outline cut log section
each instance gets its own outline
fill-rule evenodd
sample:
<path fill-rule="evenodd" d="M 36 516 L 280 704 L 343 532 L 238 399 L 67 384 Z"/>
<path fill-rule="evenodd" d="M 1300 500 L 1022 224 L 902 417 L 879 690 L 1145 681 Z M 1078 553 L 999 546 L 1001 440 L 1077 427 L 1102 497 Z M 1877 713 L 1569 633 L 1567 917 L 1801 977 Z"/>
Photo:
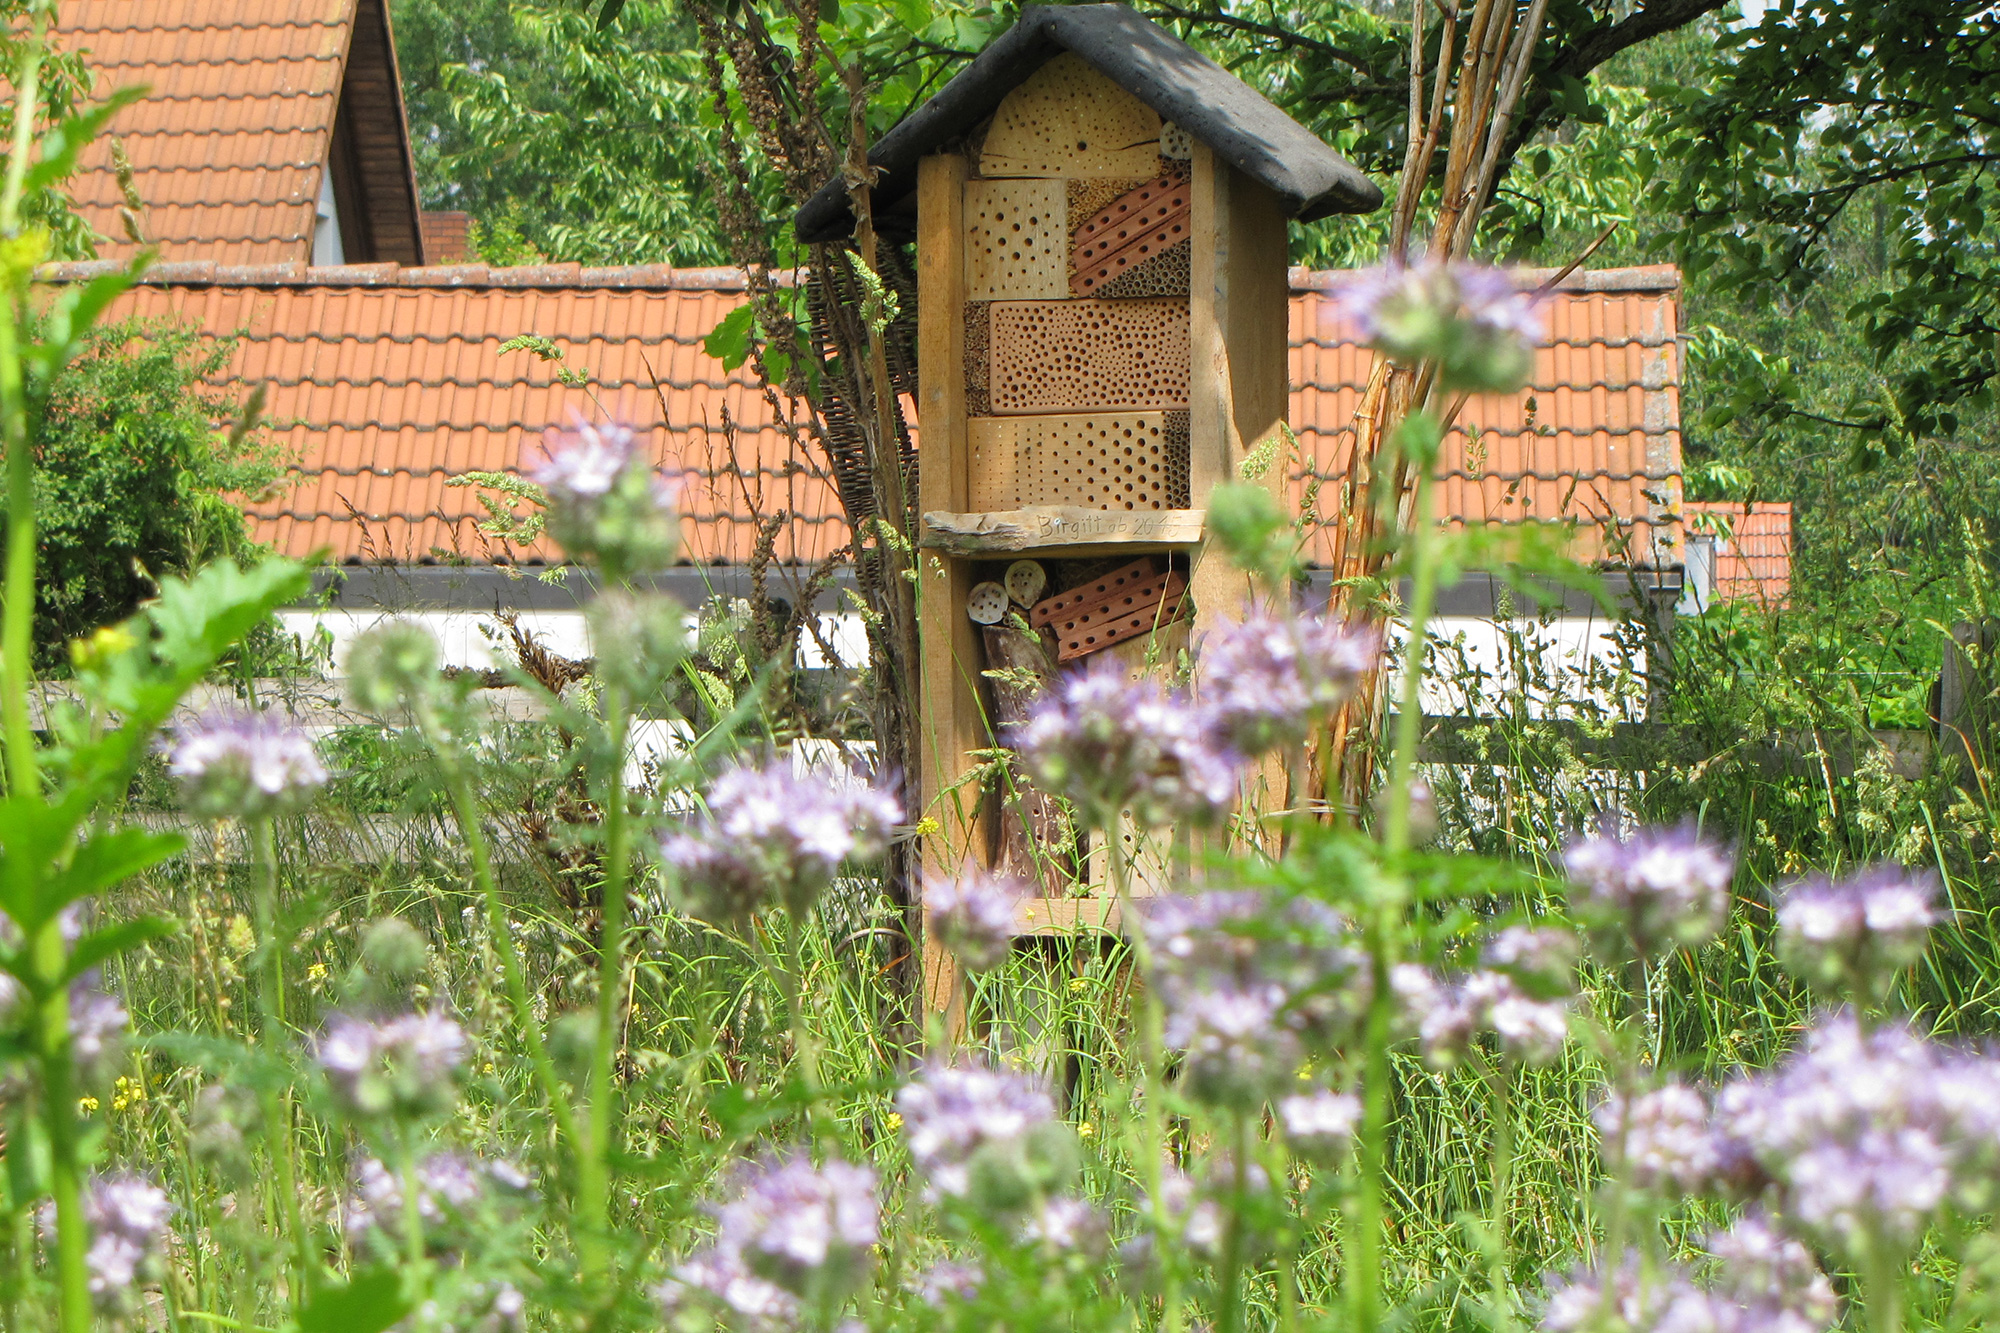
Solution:
<path fill-rule="evenodd" d="M 1047 575 L 1043 566 L 1038 562 L 1031 560 L 1021 560 L 1012 563 L 1004 573 L 1003 585 L 1012 601 L 1024 608 L 1030 608 L 1040 599 L 1047 586 Z"/>
<path fill-rule="evenodd" d="M 1009 594 L 1001 583 L 988 581 L 975 584 L 969 592 L 967 603 L 967 614 L 973 622 L 985 626 L 995 625 L 1005 617 L 1009 608 Z"/>
<path fill-rule="evenodd" d="M 997 797 L 998 869 L 1040 885 L 1045 894 L 1059 889 L 1075 871 L 1074 833 L 1061 805 L 1016 774 L 1002 777 Z M 982 635 L 993 702 L 992 716 L 997 739 L 1005 745 L 1056 680 L 1056 674 L 1049 631 L 1023 632 L 1016 621 L 984 627 Z"/>

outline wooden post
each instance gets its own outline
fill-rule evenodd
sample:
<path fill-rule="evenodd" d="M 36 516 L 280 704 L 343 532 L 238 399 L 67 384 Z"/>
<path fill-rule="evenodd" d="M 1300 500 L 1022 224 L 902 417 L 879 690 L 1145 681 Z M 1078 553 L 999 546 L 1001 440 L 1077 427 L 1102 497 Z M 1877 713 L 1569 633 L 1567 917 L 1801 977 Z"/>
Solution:
<path fill-rule="evenodd" d="M 979 849 L 979 792 L 957 785 L 987 741 L 978 689 L 980 652 L 976 629 L 964 611 L 972 580 L 970 562 L 918 552 L 918 599 L 922 646 L 920 715 L 930 723 L 919 746 L 921 817 L 937 825 L 922 841 L 925 873 L 953 874 L 967 851 Z M 968 433 L 964 357 L 965 274 L 961 250 L 968 161 L 961 155 L 937 155 L 921 160 L 918 191 L 919 346 L 920 400 L 918 410 L 920 511 L 968 509 L 967 461 Z M 926 914 L 922 925 L 926 1011 L 941 1012 L 954 1039 L 962 1030 L 966 1016 L 954 958 L 937 943 Z"/>

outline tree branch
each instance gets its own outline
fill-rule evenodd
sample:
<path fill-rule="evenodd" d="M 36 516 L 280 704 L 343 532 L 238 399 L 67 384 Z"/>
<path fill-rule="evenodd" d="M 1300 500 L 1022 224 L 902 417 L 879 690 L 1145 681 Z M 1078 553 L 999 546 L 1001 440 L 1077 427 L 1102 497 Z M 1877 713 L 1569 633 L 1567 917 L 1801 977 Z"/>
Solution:
<path fill-rule="evenodd" d="M 1344 48 L 1288 29 L 1225 13 L 1186 9 L 1171 5 L 1154 4 L 1148 11 L 1150 17 L 1174 19 L 1199 24 L 1212 24 L 1265 37 L 1287 46 L 1308 50 L 1351 67 L 1379 85 L 1384 80 L 1366 59 Z"/>

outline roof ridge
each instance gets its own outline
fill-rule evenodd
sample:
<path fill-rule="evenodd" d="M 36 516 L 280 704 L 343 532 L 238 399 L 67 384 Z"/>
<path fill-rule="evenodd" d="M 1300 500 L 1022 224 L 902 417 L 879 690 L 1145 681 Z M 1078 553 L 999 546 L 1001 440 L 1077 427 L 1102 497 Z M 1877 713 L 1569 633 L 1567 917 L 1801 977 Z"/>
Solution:
<path fill-rule="evenodd" d="M 316 267 L 296 262 L 267 265 L 231 266 L 208 261 L 184 261 L 154 265 L 140 280 L 151 285 L 464 288 L 469 287 L 546 287 L 576 289 L 652 288 L 661 290 L 737 292 L 748 290 L 749 274 L 738 267 L 680 267 L 659 263 L 616 266 L 585 266 L 575 262 L 514 266 L 478 264 L 407 266 L 390 263 Z M 1566 293 L 1677 292 L 1683 287 L 1679 268 L 1670 264 L 1575 270 L 1556 287 Z M 117 269 L 115 261 L 73 261 L 42 266 L 37 277 L 48 282 L 82 281 Z M 1357 270 L 1293 268 L 1288 269 L 1288 284 L 1293 293 L 1325 293 L 1341 276 Z M 1517 269 L 1521 281 L 1547 280 L 1557 269 Z M 796 285 L 795 270 L 780 270 L 771 275 L 779 287 Z"/>

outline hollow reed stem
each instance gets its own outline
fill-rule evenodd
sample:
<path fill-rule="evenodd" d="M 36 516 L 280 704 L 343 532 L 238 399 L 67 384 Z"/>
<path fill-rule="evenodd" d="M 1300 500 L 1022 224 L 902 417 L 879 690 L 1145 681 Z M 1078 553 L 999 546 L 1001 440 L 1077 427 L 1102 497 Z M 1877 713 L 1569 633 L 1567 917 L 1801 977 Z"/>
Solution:
<path fill-rule="evenodd" d="M 618 1043 L 618 998 L 623 988 L 627 917 L 628 824 L 623 774 L 628 724 L 625 695 L 621 686 L 607 681 L 604 696 L 609 758 L 603 802 L 605 863 L 602 887 L 602 915 L 596 1021 L 589 1075 L 587 1144 L 580 1163 L 578 1190 L 583 1229 L 598 1238 L 583 1254 L 585 1274 L 601 1274 L 608 1260 L 609 1208 L 615 1090 L 615 1060 Z"/>

